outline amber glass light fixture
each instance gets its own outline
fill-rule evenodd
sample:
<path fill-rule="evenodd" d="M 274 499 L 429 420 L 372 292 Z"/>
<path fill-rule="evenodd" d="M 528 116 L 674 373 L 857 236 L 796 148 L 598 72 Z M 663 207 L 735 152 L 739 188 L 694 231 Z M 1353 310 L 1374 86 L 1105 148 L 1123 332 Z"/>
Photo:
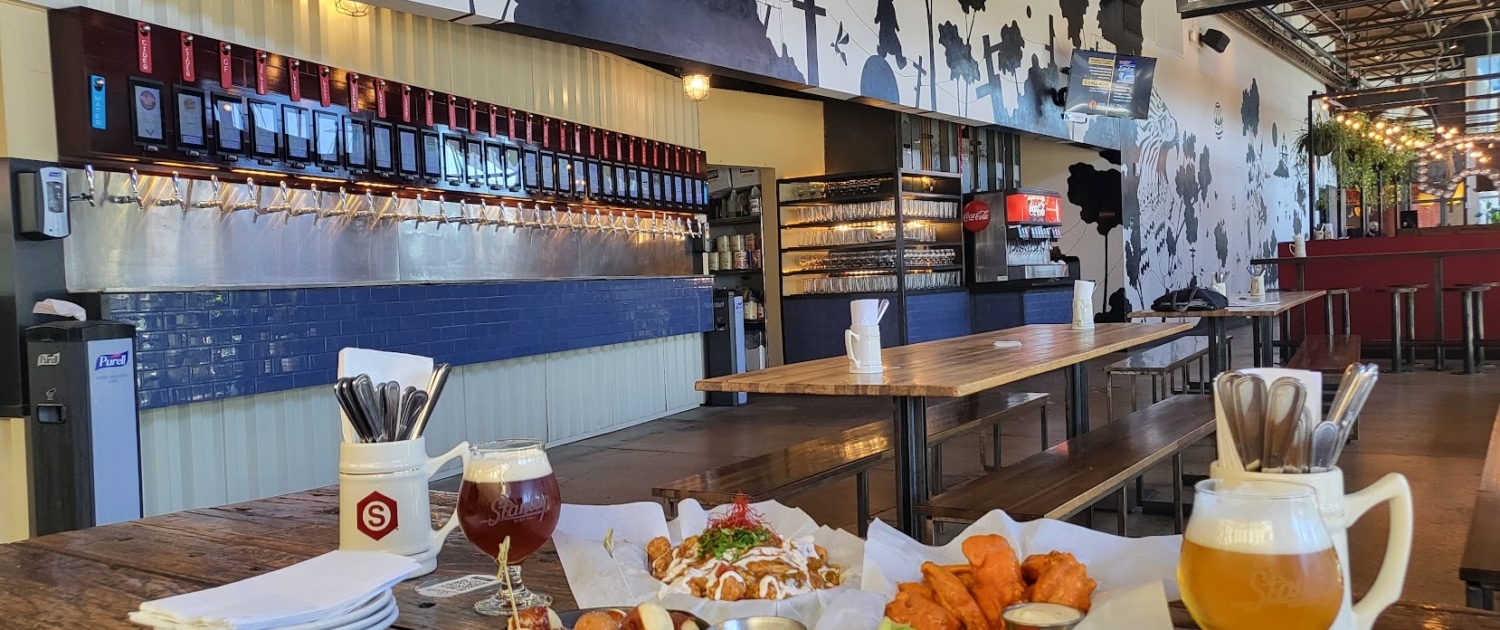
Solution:
<path fill-rule="evenodd" d="M 710 90 L 710 79 L 709 75 L 703 74 L 689 74 L 683 76 L 683 87 L 686 97 L 694 101 L 702 101 L 708 98 Z"/>
<path fill-rule="evenodd" d="M 369 4 L 352 0 L 336 0 L 335 4 L 335 8 L 339 13 L 353 17 L 364 17 L 370 14 L 373 9 Z"/>

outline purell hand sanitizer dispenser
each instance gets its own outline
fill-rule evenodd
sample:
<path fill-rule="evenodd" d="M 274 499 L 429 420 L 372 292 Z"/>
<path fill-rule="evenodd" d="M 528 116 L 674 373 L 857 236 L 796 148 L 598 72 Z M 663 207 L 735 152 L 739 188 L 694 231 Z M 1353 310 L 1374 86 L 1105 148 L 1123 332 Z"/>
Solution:
<path fill-rule="evenodd" d="M 141 472 L 134 358 L 134 326 L 112 321 L 61 321 L 25 328 L 30 421 L 30 474 L 34 506 L 33 534 L 41 535 L 136 519 L 142 516 Z"/>

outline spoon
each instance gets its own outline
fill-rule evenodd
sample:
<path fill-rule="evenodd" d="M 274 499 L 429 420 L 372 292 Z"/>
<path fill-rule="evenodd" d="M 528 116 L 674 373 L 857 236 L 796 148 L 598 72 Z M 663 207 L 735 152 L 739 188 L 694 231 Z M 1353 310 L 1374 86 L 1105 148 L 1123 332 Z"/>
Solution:
<path fill-rule="evenodd" d="M 1337 425 L 1331 422 L 1325 421 L 1320 423 L 1313 429 L 1310 442 L 1309 453 L 1311 457 L 1309 472 L 1315 473 L 1326 472 L 1331 469 L 1339 446 L 1339 431 Z"/>
<path fill-rule="evenodd" d="M 1263 379 L 1256 375 L 1244 375 L 1241 379 L 1237 380 L 1234 387 L 1236 407 L 1239 411 L 1240 432 L 1242 440 L 1239 447 L 1245 470 L 1253 472 L 1260 469 L 1265 447 L 1265 417 L 1267 388 Z"/>
<path fill-rule="evenodd" d="M 1268 388 L 1266 412 L 1264 416 L 1264 434 L 1261 472 L 1272 473 L 1295 472 L 1286 468 L 1296 441 L 1307 390 L 1297 378 L 1283 377 L 1275 380 Z"/>

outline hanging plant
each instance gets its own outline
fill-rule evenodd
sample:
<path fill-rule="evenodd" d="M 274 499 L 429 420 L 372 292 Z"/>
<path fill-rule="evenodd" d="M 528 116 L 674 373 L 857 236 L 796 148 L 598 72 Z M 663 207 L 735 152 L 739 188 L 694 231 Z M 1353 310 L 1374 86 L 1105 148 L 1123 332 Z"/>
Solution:
<path fill-rule="evenodd" d="M 1303 156 L 1310 154 L 1316 157 L 1325 157 L 1333 153 L 1343 142 L 1346 129 L 1344 125 L 1331 119 L 1325 119 L 1316 122 L 1302 130 L 1295 140 L 1296 147 Z"/>

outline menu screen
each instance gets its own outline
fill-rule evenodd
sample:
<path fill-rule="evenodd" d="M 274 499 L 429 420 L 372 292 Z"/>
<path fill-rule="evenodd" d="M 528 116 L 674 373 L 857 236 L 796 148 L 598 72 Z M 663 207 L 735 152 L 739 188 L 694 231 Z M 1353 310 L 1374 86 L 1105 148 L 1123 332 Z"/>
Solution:
<path fill-rule="evenodd" d="M 556 190 L 556 162 L 554 154 L 549 152 L 541 154 L 540 171 L 540 188 L 544 191 L 552 191 Z"/>
<path fill-rule="evenodd" d="M 246 128 L 245 115 L 245 108 L 243 100 L 225 95 L 213 95 L 212 100 L 214 108 L 217 138 L 217 145 L 220 150 L 227 153 L 239 153 L 243 151 L 244 133 Z"/>
<path fill-rule="evenodd" d="M 345 140 L 344 146 L 347 163 L 351 168 L 363 168 L 367 166 L 368 160 L 368 139 L 367 125 L 365 121 L 348 118 L 344 118 Z"/>
<path fill-rule="evenodd" d="M 600 163 L 594 160 L 587 161 L 587 176 L 588 184 L 587 188 L 591 196 L 599 196 L 602 192 L 602 181 L 601 176 Z"/>
<path fill-rule="evenodd" d="M 473 185 L 479 185 L 484 181 L 486 166 L 483 145 L 477 141 L 466 141 L 465 148 L 467 156 L 466 163 L 467 179 Z"/>
<path fill-rule="evenodd" d="M 444 136 L 443 141 L 443 162 L 444 176 L 452 183 L 457 183 L 465 177 L 465 156 L 462 139 L 454 136 Z"/>
<path fill-rule="evenodd" d="M 282 109 L 283 134 L 288 160 L 307 162 L 311 159 L 311 143 L 310 114 L 307 109 L 283 104 Z"/>
<path fill-rule="evenodd" d="M 326 164 L 337 164 L 339 160 L 339 117 L 331 113 L 319 111 L 313 114 L 314 119 L 316 154 L 318 162 Z"/>
<path fill-rule="evenodd" d="M 1143 119 L 1147 116 L 1154 77 L 1155 59 L 1075 49 L 1072 58 L 1066 106 L 1066 111 L 1073 113 L 1092 114 L 1126 118 Z"/>
<path fill-rule="evenodd" d="M 165 105 L 162 101 L 162 88 L 159 84 L 149 83 L 139 79 L 131 79 L 130 83 L 133 99 L 133 133 L 136 141 L 146 143 L 158 143 L 164 140 L 164 119 L 163 112 Z"/>
<path fill-rule="evenodd" d="M 408 128 L 398 128 L 397 133 L 397 142 L 399 153 L 398 172 L 407 175 L 416 175 L 419 171 L 419 158 L 418 139 L 416 130 Z"/>
<path fill-rule="evenodd" d="M 523 165 L 523 173 L 525 188 L 529 190 L 538 188 L 540 181 L 540 174 L 539 155 L 536 149 L 527 149 L 525 153 Z"/>
<path fill-rule="evenodd" d="M 393 129 L 389 124 L 381 123 L 372 123 L 373 169 L 390 172 L 394 168 L 393 149 Z"/>
<path fill-rule="evenodd" d="M 278 139 L 280 135 L 280 125 L 277 117 L 278 106 L 272 103 L 251 101 L 250 107 L 252 138 L 251 153 L 257 156 L 273 158 L 279 156 L 278 145 Z"/>
<path fill-rule="evenodd" d="M 484 143 L 485 185 L 492 189 L 501 189 L 505 184 L 506 176 L 504 158 L 504 151 L 501 145 L 490 143 Z"/>
<path fill-rule="evenodd" d="M 614 198 L 616 189 L 614 167 L 611 163 L 602 163 L 600 167 L 602 183 L 602 193 L 605 198 Z"/>
<path fill-rule="evenodd" d="M 521 153 L 519 148 L 515 146 L 506 146 L 505 151 L 505 158 L 506 174 L 505 187 L 512 191 L 518 191 L 522 190 L 521 172 Z"/>
<path fill-rule="evenodd" d="M 436 133 L 423 132 L 421 137 L 422 141 L 422 160 L 424 176 L 433 179 L 440 179 L 442 175 L 442 140 Z"/>
<path fill-rule="evenodd" d="M 206 148 L 205 132 L 204 97 L 202 92 L 188 88 L 178 87 L 175 94 L 177 127 L 178 133 L 177 141 L 179 146 L 191 149 L 199 149 Z"/>

